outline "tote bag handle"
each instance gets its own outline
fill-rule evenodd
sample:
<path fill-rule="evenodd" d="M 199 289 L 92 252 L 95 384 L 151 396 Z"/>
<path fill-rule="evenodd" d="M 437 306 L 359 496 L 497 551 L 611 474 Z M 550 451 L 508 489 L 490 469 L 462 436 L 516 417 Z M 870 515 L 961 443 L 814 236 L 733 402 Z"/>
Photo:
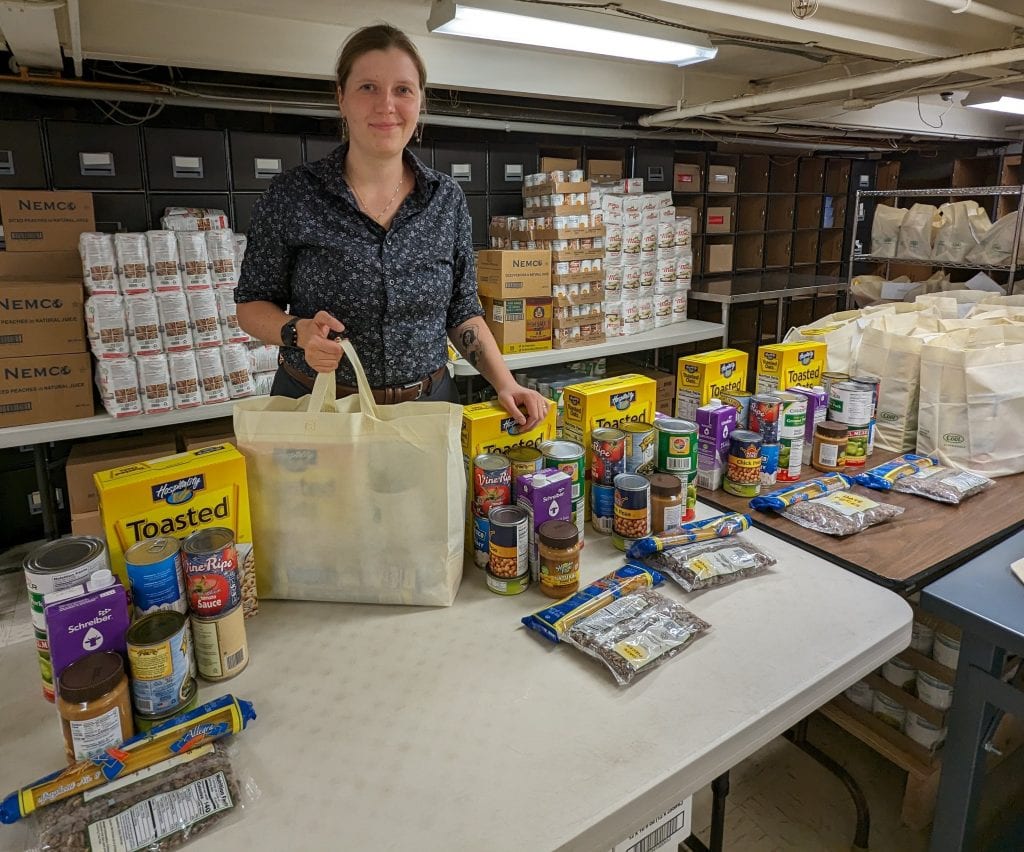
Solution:
<path fill-rule="evenodd" d="M 355 373 L 361 411 L 375 419 L 379 419 L 377 405 L 373 397 L 371 388 L 362 365 L 350 341 L 346 338 L 340 340 L 344 353 L 349 359 Z M 311 392 L 307 414 L 316 414 L 326 410 L 333 410 L 336 399 L 336 382 L 334 372 L 318 374 Z"/>

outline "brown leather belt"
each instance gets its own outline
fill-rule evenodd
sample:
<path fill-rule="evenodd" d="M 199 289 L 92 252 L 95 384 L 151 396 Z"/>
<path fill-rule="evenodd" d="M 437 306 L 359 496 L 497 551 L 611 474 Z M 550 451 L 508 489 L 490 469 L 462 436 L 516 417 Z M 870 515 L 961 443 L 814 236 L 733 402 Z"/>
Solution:
<path fill-rule="evenodd" d="M 436 370 L 420 380 L 401 386 L 392 386 L 372 389 L 372 393 L 376 402 L 380 404 L 392 404 L 417 400 L 430 394 L 436 382 L 440 381 L 447 370 L 447 366 L 443 365 Z M 315 380 L 282 360 L 281 366 L 289 376 L 301 384 L 311 392 Z M 336 397 L 340 398 L 358 393 L 358 388 L 354 386 L 336 384 Z"/>

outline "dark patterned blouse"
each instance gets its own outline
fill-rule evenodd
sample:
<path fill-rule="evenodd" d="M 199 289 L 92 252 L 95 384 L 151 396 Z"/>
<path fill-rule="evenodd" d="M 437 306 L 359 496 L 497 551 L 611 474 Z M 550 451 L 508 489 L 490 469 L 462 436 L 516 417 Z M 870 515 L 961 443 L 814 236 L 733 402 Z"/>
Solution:
<path fill-rule="evenodd" d="M 269 301 L 297 316 L 309 318 L 324 309 L 342 321 L 373 387 L 409 384 L 434 371 L 447 360 L 446 332 L 483 313 L 478 297 L 469 213 L 463 193 L 453 179 L 427 167 L 407 150 L 403 156 L 415 174 L 415 185 L 387 231 L 363 213 L 342 174 L 346 148 L 344 144 L 322 160 L 294 168 L 275 179 L 255 207 L 236 295 L 236 302 Z M 281 348 L 288 364 L 312 377 L 316 374 L 305 362 L 302 350 Z M 339 384 L 355 385 L 354 374 L 345 358 L 336 373 Z"/>

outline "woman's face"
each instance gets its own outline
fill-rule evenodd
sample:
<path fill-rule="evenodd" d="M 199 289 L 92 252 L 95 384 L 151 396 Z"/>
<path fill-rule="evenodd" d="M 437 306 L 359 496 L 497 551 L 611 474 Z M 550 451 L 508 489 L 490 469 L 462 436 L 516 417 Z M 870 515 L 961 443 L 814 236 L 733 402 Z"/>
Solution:
<path fill-rule="evenodd" d="M 354 63 L 344 88 L 338 95 L 339 108 L 348 125 L 350 143 L 355 148 L 376 157 L 399 155 L 408 143 L 415 129 L 421 103 L 421 93 L 417 69 L 408 54 L 397 48 L 366 52 Z"/>

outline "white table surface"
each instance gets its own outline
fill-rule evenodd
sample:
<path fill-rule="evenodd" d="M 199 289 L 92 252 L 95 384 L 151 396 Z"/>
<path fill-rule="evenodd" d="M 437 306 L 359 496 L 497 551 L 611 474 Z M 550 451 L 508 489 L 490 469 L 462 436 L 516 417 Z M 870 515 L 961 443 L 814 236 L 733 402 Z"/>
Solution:
<path fill-rule="evenodd" d="M 556 646 L 520 627 L 519 618 L 547 604 L 536 590 L 508 599 L 486 591 L 480 571 L 469 566 L 455 605 L 450 610 L 266 601 L 249 627 L 252 661 L 246 671 L 224 685 L 202 684 L 203 701 L 228 691 L 254 702 L 259 717 L 239 738 L 240 768 L 254 778 L 263 796 L 237 821 L 191 843 L 195 850 L 275 850 L 288 849 L 602 852 L 707 784 L 909 644 L 912 610 L 898 596 L 758 530 L 746 535 L 774 552 L 780 563 L 770 573 L 688 596 L 667 580 L 662 592 L 687 604 L 714 627 L 684 652 L 626 688 L 618 688 L 605 668 L 566 645 Z M 33 642 L 22 642 L 0 650 L 0 796 L 63 765 L 62 744 L 54 709 L 41 698 Z M 588 533 L 582 569 L 588 582 L 623 563 L 607 538 Z M 0 849 L 19 848 L 21 828 L 0 826 Z"/>

